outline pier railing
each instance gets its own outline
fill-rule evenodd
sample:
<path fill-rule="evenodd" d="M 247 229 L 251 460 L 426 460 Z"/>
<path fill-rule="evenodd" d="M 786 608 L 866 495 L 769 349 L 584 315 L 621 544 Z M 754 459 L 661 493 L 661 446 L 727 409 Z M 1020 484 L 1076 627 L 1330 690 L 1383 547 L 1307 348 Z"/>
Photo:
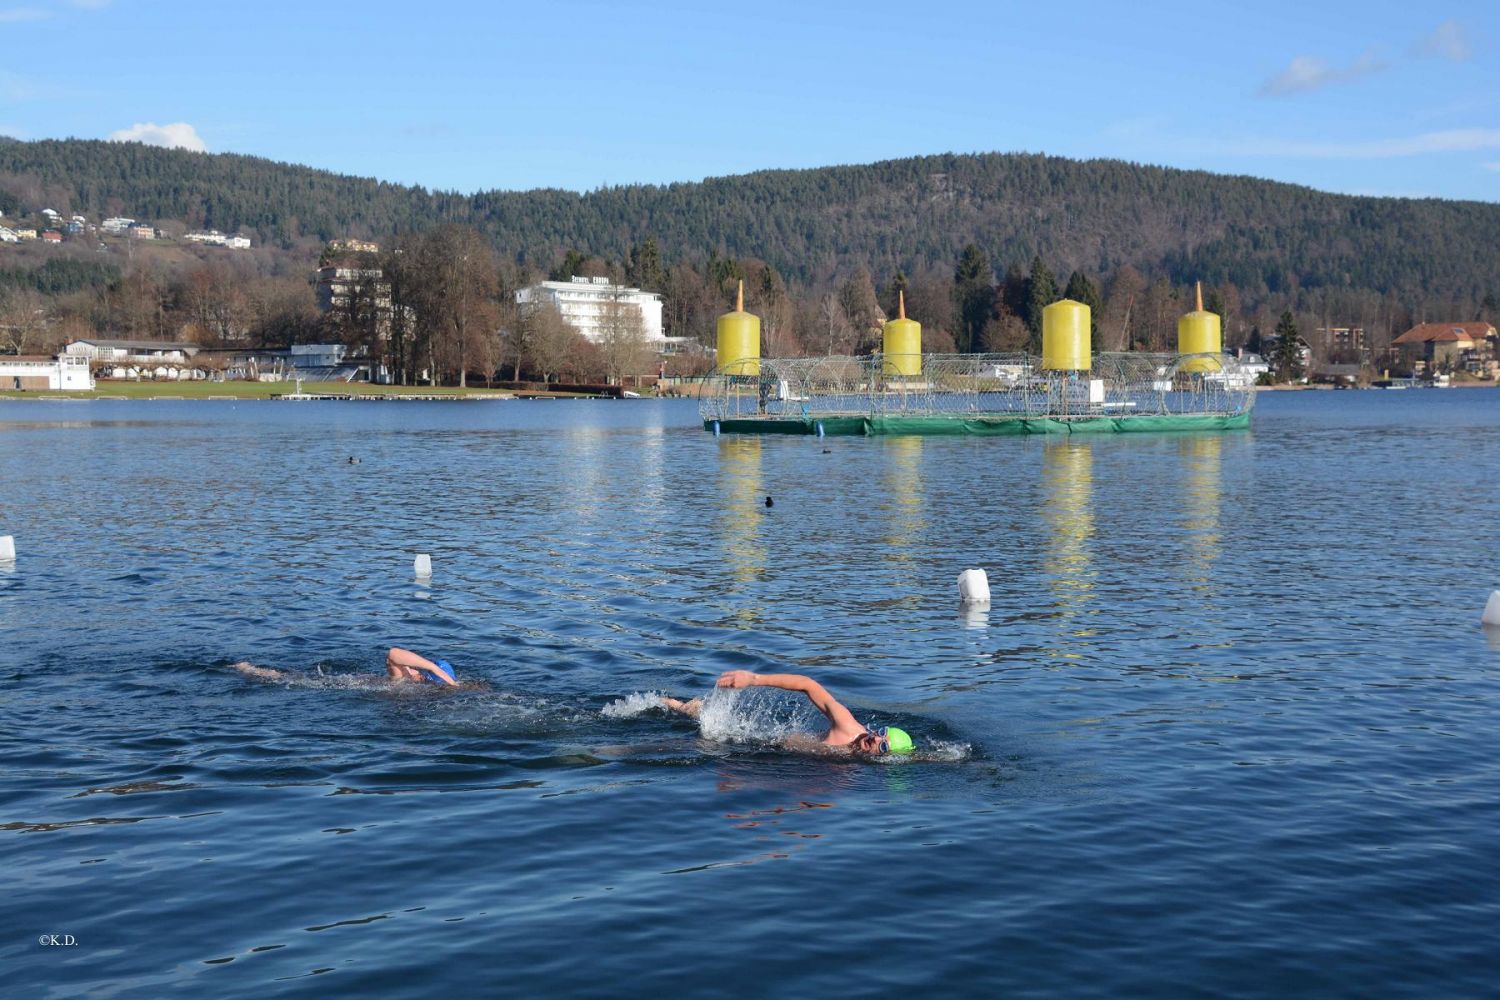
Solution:
<path fill-rule="evenodd" d="M 839 416 L 873 416 L 1069 418 L 1175 415 L 1232 416 L 1248 412 L 1254 401 L 1254 375 L 1241 369 L 1233 357 L 1221 354 L 1125 353 L 1094 353 L 1089 371 L 1066 372 L 1041 369 L 1041 358 L 1027 354 L 941 354 L 731 360 L 714 371 L 700 407 L 705 420 L 744 417 L 803 420 Z"/>

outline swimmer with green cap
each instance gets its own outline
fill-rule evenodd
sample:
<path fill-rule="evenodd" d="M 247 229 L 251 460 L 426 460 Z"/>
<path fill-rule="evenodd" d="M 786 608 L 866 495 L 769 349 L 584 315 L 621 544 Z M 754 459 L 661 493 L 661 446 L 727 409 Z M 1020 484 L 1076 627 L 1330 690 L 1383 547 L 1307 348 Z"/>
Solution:
<path fill-rule="evenodd" d="M 717 687 L 735 689 L 760 686 L 804 693 L 812 703 L 829 721 L 830 729 L 819 742 L 823 746 L 842 747 L 865 754 L 911 754 L 914 749 L 914 742 L 904 730 L 890 726 L 878 732 L 873 732 L 855 720 L 852 713 L 815 680 L 799 674 L 758 674 L 745 670 L 734 670 L 723 673 L 717 681 Z M 662 699 L 666 707 L 693 717 L 697 716 L 701 708 L 701 698 L 684 701 L 668 697 Z"/>

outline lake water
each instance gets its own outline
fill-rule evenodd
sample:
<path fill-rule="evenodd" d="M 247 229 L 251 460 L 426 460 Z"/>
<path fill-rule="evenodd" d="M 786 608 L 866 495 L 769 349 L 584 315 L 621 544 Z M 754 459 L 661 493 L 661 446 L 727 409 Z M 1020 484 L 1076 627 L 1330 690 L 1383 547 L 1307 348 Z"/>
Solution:
<path fill-rule="evenodd" d="M 1248 432 L 1073 439 L 713 438 L 690 402 L 287 403 L 0 402 L 0 534 L 15 535 L 19 559 L 0 571 L 0 865 L 0 993 L 31 997 L 612 996 L 1495 997 L 1500 919 L 1500 640 L 1478 624 L 1488 592 L 1500 585 L 1500 391 L 1263 393 Z M 790 697 L 757 690 L 716 702 L 702 726 L 649 707 L 648 693 L 702 694 L 726 668 L 811 673 L 872 724 L 902 724 L 923 746 L 917 759 L 880 763 L 792 754 L 777 739 L 816 720 Z M 442 656 L 482 686 L 453 691 L 373 685 L 390 644 Z M 960 611 L 954 578 L 970 565 L 988 569 L 994 602 L 986 614 Z M 291 672 L 283 682 L 254 681 L 226 668 L 241 657 Z M 431 585 L 412 579 L 415 553 L 432 554 Z"/>

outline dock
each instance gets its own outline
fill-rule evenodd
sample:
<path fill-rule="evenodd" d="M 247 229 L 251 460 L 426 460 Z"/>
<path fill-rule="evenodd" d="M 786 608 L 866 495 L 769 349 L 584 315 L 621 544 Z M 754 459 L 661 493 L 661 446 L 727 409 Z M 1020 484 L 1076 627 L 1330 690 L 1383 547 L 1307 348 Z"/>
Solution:
<path fill-rule="evenodd" d="M 432 394 L 408 394 L 318 393 L 291 392 L 293 393 L 272 394 L 269 399 L 285 401 L 476 401 L 511 399 L 515 397 L 502 395 Z"/>

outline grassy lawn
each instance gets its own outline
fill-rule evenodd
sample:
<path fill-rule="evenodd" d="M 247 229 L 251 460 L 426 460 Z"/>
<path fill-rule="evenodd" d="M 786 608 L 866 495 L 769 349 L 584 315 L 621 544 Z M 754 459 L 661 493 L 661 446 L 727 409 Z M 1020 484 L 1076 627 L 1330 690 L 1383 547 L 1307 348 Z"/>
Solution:
<path fill-rule="evenodd" d="M 293 382 L 272 383 L 240 381 L 220 382 L 194 381 L 177 382 L 161 381 L 123 381 L 99 380 L 93 392 L 63 392 L 52 390 L 0 391 L 0 397 L 24 399 L 46 396 L 76 399 L 128 398 L 135 399 L 170 398 L 199 399 L 221 398 L 242 399 L 268 399 L 272 396 L 295 392 L 296 386 Z M 399 395 L 443 395 L 485 397 L 505 397 L 508 393 L 476 387 L 461 390 L 455 387 L 409 386 L 386 386 L 363 383 L 323 382 L 303 382 L 302 391 L 309 394 L 369 395 L 374 396 Z"/>

